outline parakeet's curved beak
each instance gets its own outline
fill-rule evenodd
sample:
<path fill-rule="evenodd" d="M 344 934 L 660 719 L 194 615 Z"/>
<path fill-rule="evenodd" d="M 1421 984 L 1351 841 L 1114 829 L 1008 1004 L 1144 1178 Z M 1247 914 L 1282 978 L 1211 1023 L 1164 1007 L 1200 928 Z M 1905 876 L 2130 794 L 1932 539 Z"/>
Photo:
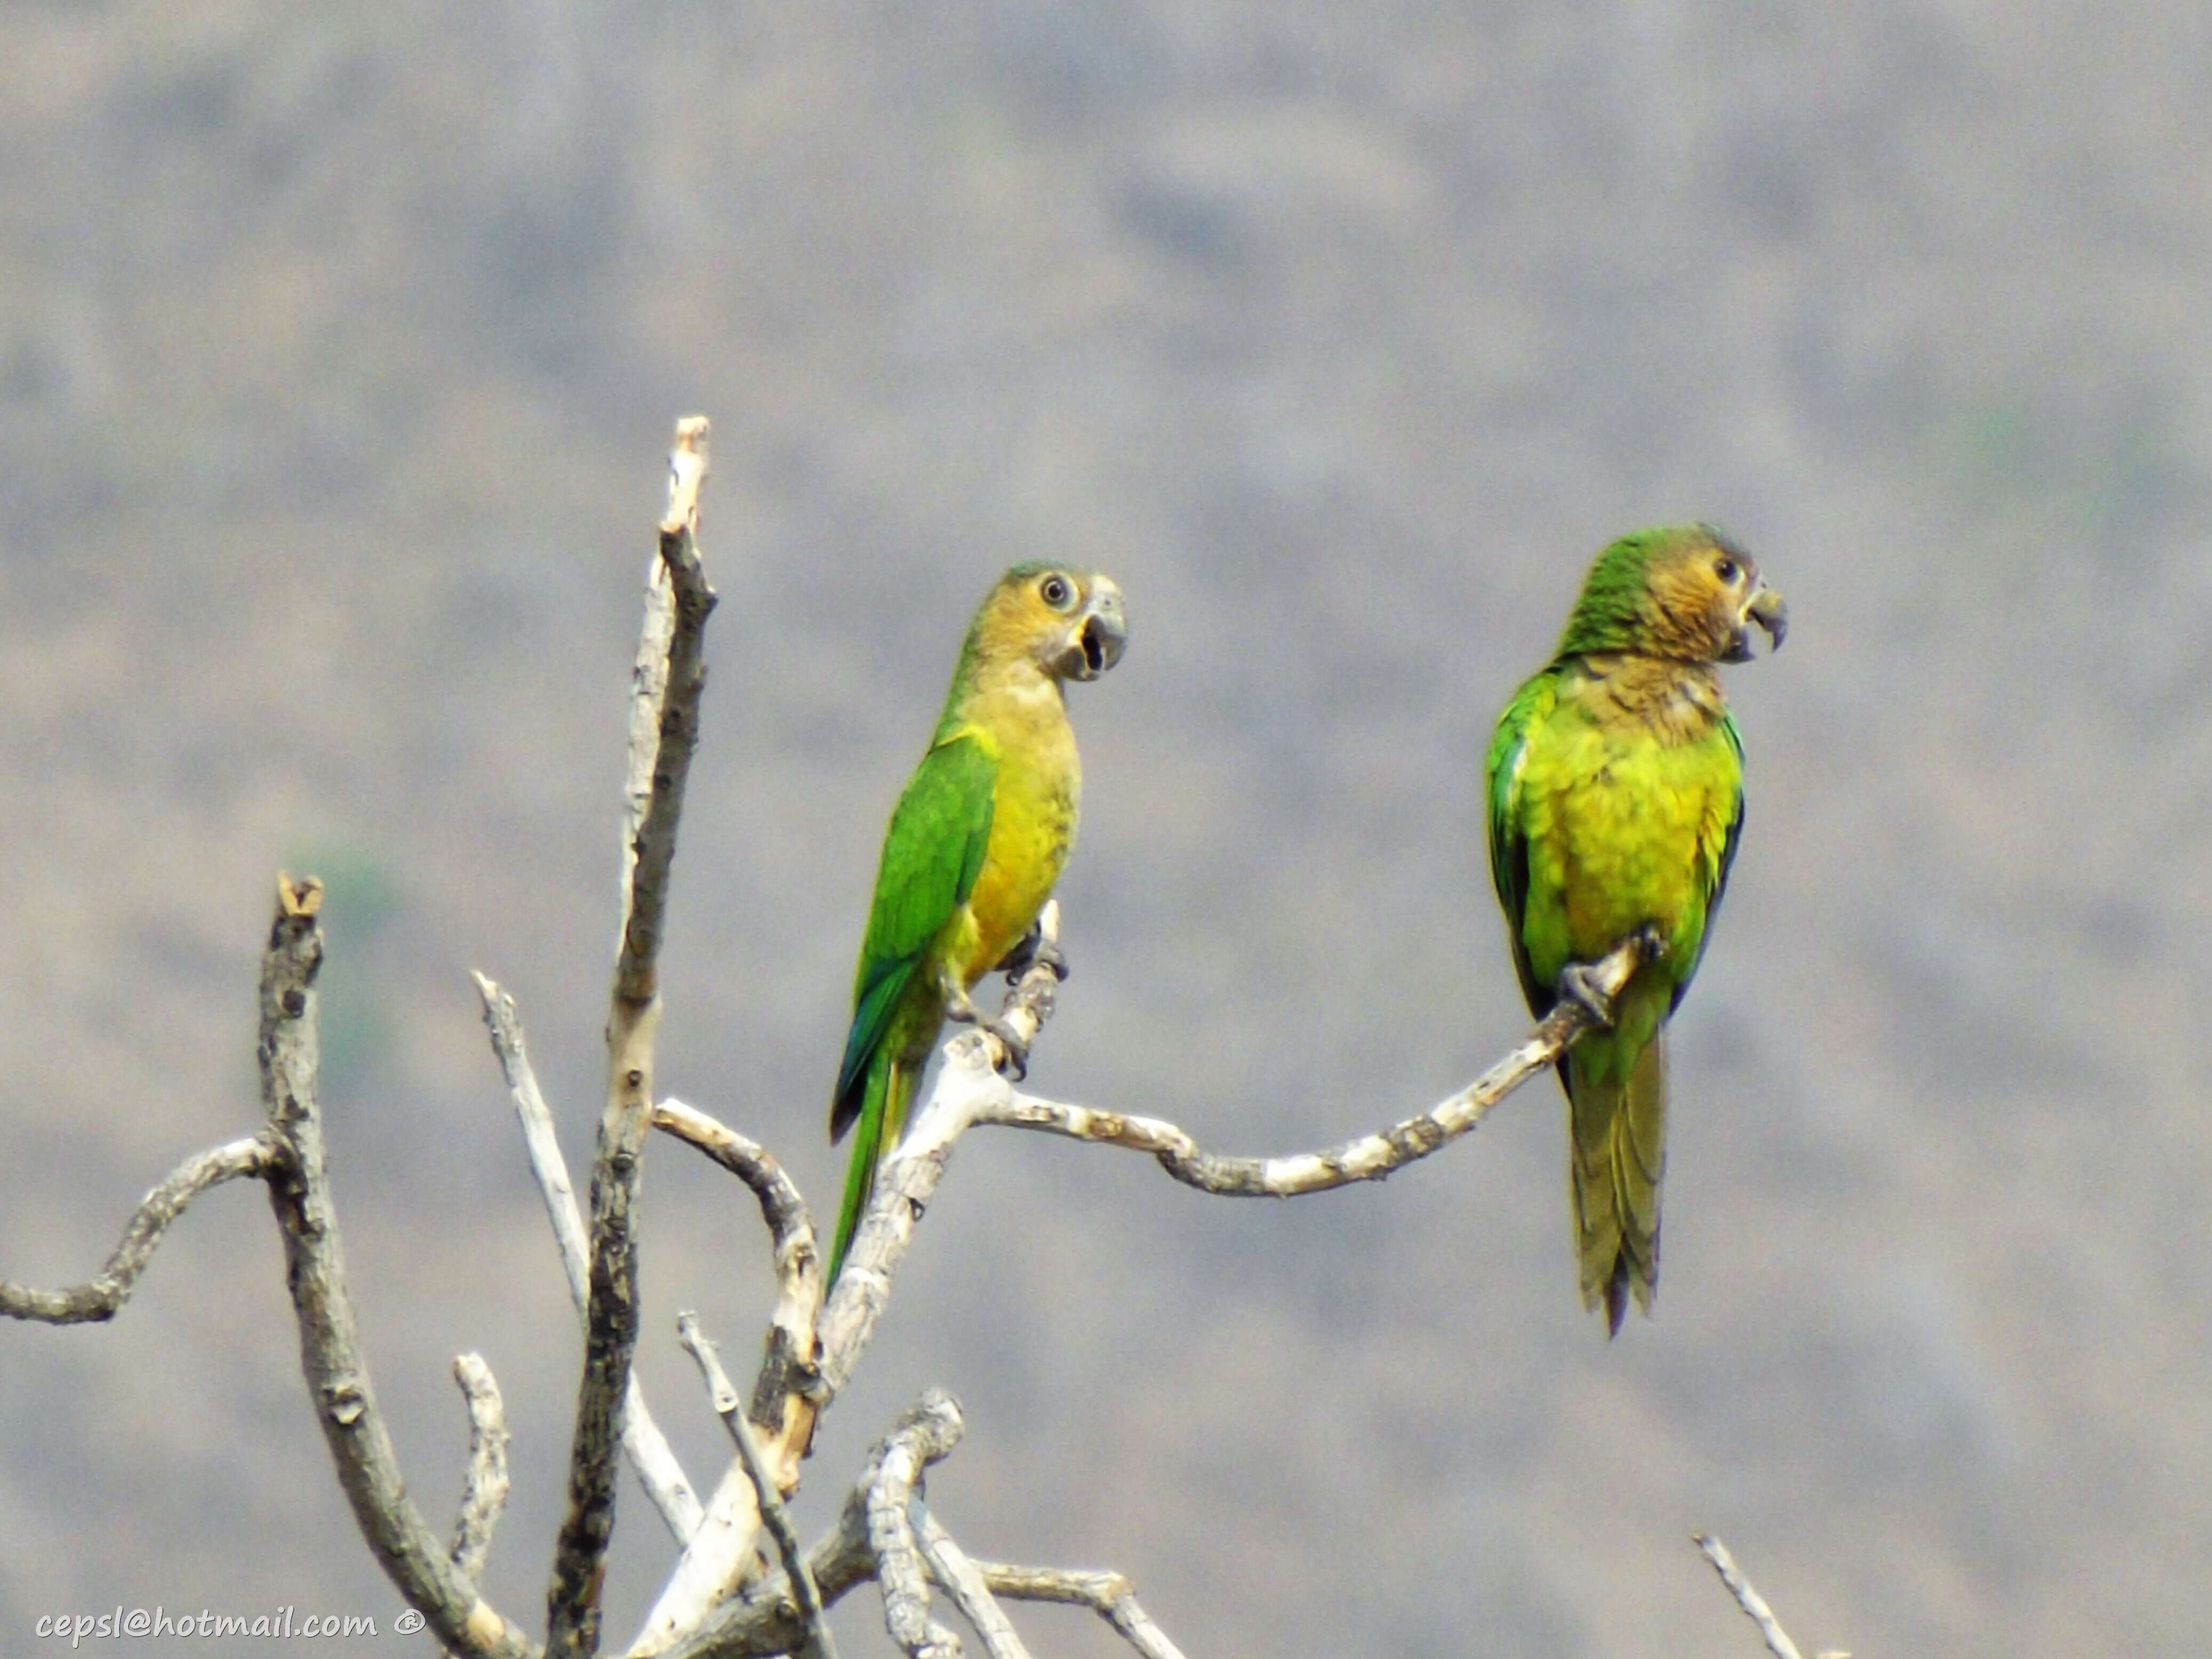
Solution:
<path fill-rule="evenodd" d="M 1768 635 L 1771 650 L 1779 650 L 1786 635 L 1788 623 L 1787 606 L 1782 596 L 1775 590 L 1762 585 L 1747 608 L 1747 619 L 1758 624 Z"/>
<path fill-rule="evenodd" d="M 1753 654 L 1748 629 L 1756 623 L 1770 638 L 1770 652 L 1780 648 L 1787 632 L 1788 618 L 1786 604 L 1777 591 L 1762 584 L 1757 588 L 1743 609 L 1730 649 L 1725 659 L 1731 662 L 1751 661 Z"/>
<path fill-rule="evenodd" d="M 1096 578 L 1090 598 L 1068 636 L 1058 665 L 1064 677 L 1079 680 L 1093 680 L 1118 663 L 1127 642 L 1127 629 L 1121 591 L 1109 578 Z"/>

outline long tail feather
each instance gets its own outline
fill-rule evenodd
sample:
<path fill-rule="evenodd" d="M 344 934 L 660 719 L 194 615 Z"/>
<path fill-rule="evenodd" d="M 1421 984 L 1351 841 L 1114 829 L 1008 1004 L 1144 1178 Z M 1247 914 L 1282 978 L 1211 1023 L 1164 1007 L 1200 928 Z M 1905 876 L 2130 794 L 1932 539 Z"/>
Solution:
<path fill-rule="evenodd" d="M 1571 1103 L 1571 1177 L 1581 1292 L 1586 1307 L 1605 1306 L 1609 1334 L 1618 1334 L 1631 1297 L 1648 1315 L 1656 1291 L 1667 1097 L 1663 1036 L 1656 1035 L 1630 1056 L 1619 1052 L 1626 1039 L 1611 1031 L 1585 1037 L 1571 1054 L 1566 1079 Z"/>
<path fill-rule="evenodd" d="M 883 1156 L 897 1145 L 914 1079 L 908 1067 L 890 1054 L 881 1053 L 869 1066 L 824 1287 L 825 1292 L 836 1282 L 871 1194 L 875 1171 Z"/>

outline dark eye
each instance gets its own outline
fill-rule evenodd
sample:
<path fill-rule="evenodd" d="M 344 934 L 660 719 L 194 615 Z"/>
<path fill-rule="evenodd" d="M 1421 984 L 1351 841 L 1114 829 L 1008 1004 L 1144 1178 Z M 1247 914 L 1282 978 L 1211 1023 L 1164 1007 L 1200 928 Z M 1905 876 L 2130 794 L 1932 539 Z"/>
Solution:
<path fill-rule="evenodd" d="M 1717 561 L 1713 568 L 1717 578 L 1724 584 L 1733 584 L 1740 574 L 1739 565 L 1732 559 L 1723 556 Z"/>
<path fill-rule="evenodd" d="M 1054 610 L 1065 610 L 1073 599 L 1073 589 L 1067 578 L 1054 573 L 1045 577 L 1039 586 L 1038 592 L 1043 601 Z"/>

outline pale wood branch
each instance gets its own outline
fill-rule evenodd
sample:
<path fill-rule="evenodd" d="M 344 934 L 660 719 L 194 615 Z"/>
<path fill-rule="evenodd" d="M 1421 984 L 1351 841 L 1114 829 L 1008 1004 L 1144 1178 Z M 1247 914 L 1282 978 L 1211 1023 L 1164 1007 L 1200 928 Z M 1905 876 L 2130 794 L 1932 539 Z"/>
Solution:
<path fill-rule="evenodd" d="M 88 1283 L 52 1291 L 0 1279 L 0 1316 L 59 1325 L 112 1319 L 129 1298 L 169 1227 L 199 1194 L 216 1186 L 242 1177 L 264 1177 L 270 1165 L 271 1146 L 265 1133 L 234 1140 L 190 1158 L 148 1193 L 101 1272 Z"/>
<path fill-rule="evenodd" d="M 977 1561 L 973 1567 L 994 1595 L 1011 1600 L 1038 1601 L 1086 1607 L 1097 1612 L 1147 1659 L 1184 1659 L 1180 1650 L 1156 1626 L 1137 1601 L 1128 1580 L 1120 1573 L 1030 1567 Z"/>
<path fill-rule="evenodd" d="M 899 1419 L 892 1431 L 872 1447 L 847 1498 L 836 1527 L 806 1551 L 807 1565 L 825 1607 L 877 1575 L 877 1559 L 871 1539 L 868 1507 L 880 1484 L 882 1467 L 895 1446 L 912 1443 L 919 1434 L 935 1442 L 944 1437 L 943 1425 L 929 1426 L 936 1415 L 933 1396 L 926 1399 Z M 806 1638 L 805 1624 L 788 1573 L 778 1573 L 739 1596 L 721 1601 L 680 1635 L 668 1651 L 668 1659 L 760 1659 L 761 1656 L 792 1653 Z"/>
<path fill-rule="evenodd" d="M 580 1322 L 586 1316 L 589 1294 L 588 1246 L 580 1211 L 551 1115 L 530 1062 L 522 1024 L 513 997 L 481 972 L 473 972 L 494 1051 L 509 1089 L 534 1177 L 538 1182 Z M 641 1382 L 633 1373 L 625 1390 L 621 1430 L 623 1447 L 643 1488 L 680 1545 L 697 1532 L 703 1511 L 701 1501 L 647 1405 Z"/>
<path fill-rule="evenodd" d="M 780 1294 L 770 1320 L 765 1351 L 749 1410 L 753 1423 L 780 1438 L 787 1426 L 788 1403 L 813 1382 L 815 1327 L 823 1293 L 823 1264 L 809 1211 L 796 1185 L 777 1160 L 756 1141 L 672 1097 L 654 1107 L 654 1127 L 687 1143 L 741 1180 L 755 1194 L 769 1231 Z M 779 1491 L 787 1493 L 795 1483 L 796 1466 L 779 1472 Z"/>
<path fill-rule="evenodd" d="M 1743 1576 L 1724 1544 L 1716 1535 L 1694 1534 L 1693 1540 L 1741 1610 L 1757 1628 L 1773 1659 L 1802 1659 L 1802 1654 L 1761 1596 Z M 1850 1659 L 1850 1654 L 1832 1650 L 1817 1656 L 1817 1659 Z"/>
<path fill-rule="evenodd" d="M 931 1619 L 927 1581 L 908 1512 L 930 1465 L 951 1453 L 964 1429 L 957 1403 L 944 1390 L 933 1389 L 903 1417 L 886 1441 L 884 1454 L 866 1498 L 867 1533 L 875 1557 L 887 1632 L 909 1659 L 958 1659 L 962 1650 L 958 1638 Z"/>
<path fill-rule="evenodd" d="M 1563 999 L 1504 1059 L 1430 1110 L 1322 1151 L 1266 1158 L 1228 1156 L 1204 1152 L 1186 1131 L 1165 1120 L 1050 1102 L 1007 1088 L 982 1091 L 972 1120 L 976 1124 L 1030 1129 L 1152 1154 L 1177 1181 L 1212 1194 L 1243 1197 L 1293 1197 L 1382 1178 L 1474 1130 L 1495 1105 L 1534 1075 L 1554 1064 L 1574 1037 L 1596 1022 L 1581 1004 Z M 1656 953 L 1651 939 L 1632 936 L 1595 964 L 1593 983 L 1609 1005 L 1636 970 Z"/>
<path fill-rule="evenodd" d="M 644 806 L 627 843 L 634 853 L 611 1000 L 608 1100 L 600 1124 L 592 1181 L 590 1279 L 584 1362 L 569 1466 L 568 1507 L 558 1538 L 548 1602 L 548 1648 L 554 1659 L 577 1659 L 597 1651 L 600 1614 L 599 1592 L 613 1524 L 617 1429 L 640 1324 L 635 1223 L 644 1147 L 652 1116 L 654 1042 L 659 1015 L 658 963 L 669 884 L 704 682 L 703 632 L 716 599 L 707 581 L 696 546 L 699 489 L 706 471 L 707 421 L 694 416 L 677 423 L 668 506 L 659 527 L 660 564 L 668 571 L 668 589 L 648 589 L 645 635 L 651 640 L 661 607 L 673 606 Z M 629 778 L 635 786 L 645 732 L 634 717 Z"/>
<path fill-rule="evenodd" d="M 842 1388 L 888 1302 L 893 1274 L 940 1179 L 957 1137 L 992 1103 L 1012 1091 L 996 1069 L 1006 1057 L 997 1034 L 981 1026 L 953 1038 L 942 1050 L 942 1062 L 932 1092 L 896 1148 L 878 1167 L 869 1200 L 856 1230 L 852 1247 L 817 1322 L 819 1378 L 812 1395 L 819 1410 Z M 1053 1012 L 1062 970 L 1042 951 L 1010 983 L 999 1023 L 1025 1045 L 1033 1042 Z M 1041 944 L 1057 945 L 1060 916 L 1056 900 L 1045 905 L 1037 925 Z"/>
<path fill-rule="evenodd" d="M 365 1539 L 395 1586 L 448 1649 L 490 1659 L 529 1659 L 538 1651 L 524 1633 L 490 1607 L 454 1564 L 407 1495 L 386 1425 L 376 1403 L 348 1292 L 336 1213 L 330 1190 L 317 1088 L 319 1044 L 315 981 L 325 952 L 318 916 L 323 892 L 319 881 L 278 877 L 276 912 L 262 966 L 258 1053 L 272 1164 L 264 1176 L 286 1251 L 288 1282 L 299 1325 L 303 1371 L 343 1489 Z"/>
<path fill-rule="evenodd" d="M 742 1400 L 722 1365 L 714 1345 L 706 1339 L 693 1312 L 684 1311 L 678 1317 L 678 1339 L 697 1364 L 709 1390 L 711 1404 L 729 1432 L 755 1489 L 764 1527 L 774 1542 L 787 1576 L 793 1589 L 805 1626 L 805 1638 L 799 1649 L 799 1659 L 837 1659 L 836 1644 L 826 1620 L 819 1590 L 808 1568 L 805 1553 L 772 1474 L 741 1407 Z"/>
<path fill-rule="evenodd" d="M 471 1425 L 470 1462 L 450 1558 L 454 1568 L 472 1584 L 481 1581 L 495 1531 L 507 1500 L 510 1485 L 507 1456 L 509 1437 L 501 1397 L 491 1370 L 480 1354 L 467 1352 L 456 1357 L 453 1376 L 465 1398 Z"/>
<path fill-rule="evenodd" d="M 1429 1111 L 1328 1151 L 1267 1159 L 1230 1158 L 1202 1152 L 1186 1132 L 1161 1120 L 1061 1105 L 1018 1093 L 997 1068 L 1005 1056 L 988 1030 L 970 1030 L 946 1044 L 934 1087 L 897 1146 L 880 1168 L 850 1255 L 819 1319 L 819 1403 L 842 1389 L 889 1299 L 891 1276 L 962 1133 L 977 1123 L 1040 1129 L 1152 1153 L 1177 1179 L 1206 1191 L 1232 1196 L 1293 1196 L 1383 1176 L 1468 1133 L 1498 1101 L 1556 1060 L 1576 1036 L 1595 1022 L 1593 1012 L 1564 999 L 1508 1056 L 1470 1085 Z M 1051 1012 L 1059 975 L 1046 961 L 1030 963 L 1009 991 L 1004 1022 L 1029 1042 Z M 1656 954 L 1656 941 L 1640 934 L 1620 943 L 1593 968 L 1592 987 L 1609 1004 L 1638 967 Z M 1056 907 L 1048 905 L 1046 918 L 1056 931 Z"/>
<path fill-rule="evenodd" d="M 878 1170 L 878 1183 L 833 1297 L 802 1324 L 794 1315 L 788 1340 L 780 1344 L 776 1334 L 793 1299 L 794 1285 L 787 1278 L 750 1411 L 771 1437 L 763 1449 L 784 1493 L 795 1490 L 799 1461 L 810 1443 L 816 1418 L 842 1384 L 889 1297 L 890 1264 L 902 1254 L 920 1211 L 907 1205 Z M 753 1482 L 739 1460 L 733 1460 L 708 1502 L 701 1528 L 686 1547 L 629 1650 L 631 1659 L 649 1659 L 673 1646 L 736 1590 L 751 1559 L 762 1523 Z M 1022 1042 L 1032 1041 L 1051 1011 L 1060 972 L 1042 959 L 1026 967 L 1008 989 L 1003 1024 Z M 996 1035 L 976 1030 L 955 1041 L 946 1053 L 974 1054 L 987 1068 L 1005 1058 Z M 838 1368 L 834 1381 L 823 1370 L 832 1317 L 839 1319 Z M 1039 921 L 1041 939 L 1057 943 L 1058 903 L 1048 902 Z M 821 1297 L 818 1252 L 811 1264 L 813 1277 L 796 1286 L 796 1295 Z M 676 1130 L 672 1113 L 663 1127 Z"/>
<path fill-rule="evenodd" d="M 920 1546 L 933 1576 L 981 1640 L 988 1659 L 1032 1659 L 1029 1651 L 975 1565 L 933 1515 L 925 1509 L 920 1516 L 917 1534 Z"/>

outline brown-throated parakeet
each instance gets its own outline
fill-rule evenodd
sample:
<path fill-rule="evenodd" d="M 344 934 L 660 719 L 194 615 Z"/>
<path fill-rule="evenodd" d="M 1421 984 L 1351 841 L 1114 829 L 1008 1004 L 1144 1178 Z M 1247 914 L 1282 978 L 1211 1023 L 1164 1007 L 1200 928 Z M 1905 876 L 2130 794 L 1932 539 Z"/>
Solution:
<path fill-rule="evenodd" d="M 1622 988 L 1610 1026 L 1579 1035 L 1559 1065 L 1570 1110 L 1571 1182 L 1582 1295 L 1587 1307 L 1604 1300 L 1610 1334 L 1618 1332 L 1631 1294 L 1648 1315 L 1657 1280 L 1667 1091 L 1663 1028 L 1696 971 L 1723 893 L 1744 818 L 1741 745 L 1714 665 L 1749 659 L 1752 623 L 1781 645 L 1787 610 L 1747 555 L 1718 531 L 1704 525 L 1642 531 L 1608 545 L 1591 566 L 1552 662 L 1520 688 L 1502 714 L 1487 755 L 1486 781 L 1492 873 L 1528 1006 L 1540 1017 L 1563 995 L 1591 1003 L 1578 971 L 1644 926 L 1656 927 L 1665 950 Z"/>
<path fill-rule="evenodd" d="M 933 738 L 895 808 L 886 834 L 854 991 L 854 1013 L 830 1116 L 833 1144 L 858 1124 L 828 1275 L 834 1284 L 866 1202 L 878 1162 L 898 1142 L 914 1090 L 946 1018 L 977 1019 L 969 988 L 1023 945 L 1065 864 L 1077 829 L 1081 769 L 1061 691 L 1066 679 L 1091 680 L 1117 662 L 1127 638 L 1121 592 L 1109 578 L 1079 569 L 1036 562 L 1010 568 L 982 601 L 969 629 Z"/>

